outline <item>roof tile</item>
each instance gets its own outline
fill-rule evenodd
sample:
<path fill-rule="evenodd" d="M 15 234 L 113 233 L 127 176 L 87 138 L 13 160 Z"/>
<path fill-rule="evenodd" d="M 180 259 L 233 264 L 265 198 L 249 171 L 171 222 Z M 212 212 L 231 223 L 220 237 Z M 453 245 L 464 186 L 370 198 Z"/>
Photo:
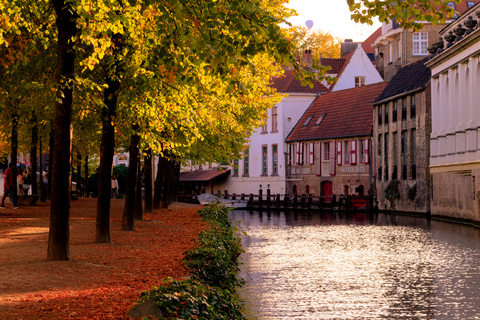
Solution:
<path fill-rule="evenodd" d="M 372 101 L 381 93 L 387 84 L 387 81 L 373 84 L 329 93 L 319 96 L 307 111 L 303 115 L 287 138 L 286 142 L 324 139 L 370 135 L 372 131 L 373 119 L 373 109 L 371 106 Z M 305 120 L 313 114 L 313 118 L 308 125 L 304 127 Z M 324 114 L 326 115 L 319 125 L 316 125 L 317 119 Z"/>

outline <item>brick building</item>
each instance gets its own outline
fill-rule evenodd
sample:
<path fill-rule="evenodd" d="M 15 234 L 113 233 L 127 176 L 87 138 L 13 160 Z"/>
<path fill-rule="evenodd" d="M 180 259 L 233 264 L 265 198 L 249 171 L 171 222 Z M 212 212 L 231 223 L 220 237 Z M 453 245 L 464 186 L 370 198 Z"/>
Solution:
<path fill-rule="evenodd" d="M 428 56 L 427 48 L 439 40 L 439 32 L 447 25 L 445 24 L 432 25 L 431 23 L 423 23 L 424 28 L 416 32 L 402 28 L 394 21 L 387 24 L 383 22 L 381 35 L 374 41 L 373 45 L 376 55 L 376 66 L 383 78 L 387 81 L 391 79 L 402 66 L 409 64 L 422 59 Z M 480 2 L 480 0 L 464 1 L 460 3 L 451 2 L 450 6 L 454 8 L 459 15 L 463 13 L 476 3 Z M 455 16 L 452 20 L 447 21 L 447 24 L 455 20 Z"/>
<path fill-rule="evenodd" d="M 287 157 L 287 194 L 313 194 L 327 196 L 331 194 L 342 195 L 355 194 L 364 195 L 371 188 L 370 169 L 370 157 L 373 114 L 371 104 L 387 85 L 384 82 L 328 93 L 318 97 L 302 116 L 286 139 L 288 152 Z"/>
<path fill-rule="evenodd" d="M 430 152 L 429 143 L 431 128 L 430 69 L 423 64 L 429 59 L 425 58 L 400 69 L 373 103 L 373 144 L 372 169 L 375 176 L 374 193 L 380 209 L 393 209 L 403 211 L 426 213 L 430 211 L 430 178 L 428 169 Z"/>

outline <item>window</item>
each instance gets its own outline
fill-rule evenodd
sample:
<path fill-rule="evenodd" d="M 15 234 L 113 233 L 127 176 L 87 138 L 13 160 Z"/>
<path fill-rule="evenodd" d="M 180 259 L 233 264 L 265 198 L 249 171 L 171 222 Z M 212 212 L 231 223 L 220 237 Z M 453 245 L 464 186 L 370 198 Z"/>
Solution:
<path fill-rule="evenodd" d="M 244 176 L 248 176 L 249 174 L 249 149 L 246 149 L 244 153 L 244 159 L 243 157 L 244 163 L 244 170 L 243 174 Z"/>
<path fill-rule="evenodd" d="M 233 168 L 233 176 L 237 176 L 238 178 L 239 172 L 239 161 L 237 158 L 235 161 L 234 159 Z"/>
<path fill-rule="evenodd" d="M 329 161 L 330 159 L 330 143 L 328 142 L 324 142 L 323 145 L 323 161 Z"/>
<path fill-rule="evenodd" d="M 350 156 L 349 160 L 352 165 L 355 165 L 357 162 L 357 141 L 355 140 L 351 140 L 349 143 L 349 147 L 350 153 L 349 151 Z"/>
<path fill-rule="evenodd" d="M 449 1 L 448 6 L 454 10 L 456 10 L 454 2 L 450 2 Z M 456 13 L 453 15 L 453 19 L 457 19 L 458 18 L 458 14 Z"/>
<path fill-rule="evenodd" d="M 428 39 L 428 33 L 420 32 L 415 32 L 417 33 L 413 33 L 413 55 L 427 55 Z"/>
<path fill-rule="evenodd" d="M 314 116 L 315 115 L 310 115 L 305 121 L 303 125 L 303 127 L 309 126 L 308 125 Z"/>
<path fill-rule="evenodd" d="M 381 150 L 382 144 L 381 139 L 382 141 L 382 135 L 378 135 L 378 156 L 381 156 Z"/>
<path fill-rule="evenodd" d="M 262 146 L 262 176 L 268 175 L 268 153 L 267 146 Z"/>
<path fill-rule="evenodd" d="M 410 114 L 411 118 L 414 118 L 416 115 L 416 110 L 415 99 L 415 95 L 411 95 L 413 96 L 410 96 Z"/>
<path fill-rule="evenodd" d="M 468 9 L 472 8 L 475 4 L 475 2 L 473 1 L 467 1 L 467 3 Z"/>
<path fill-rule="evenodd" d="M 416 178 L 416 151 L 417 153 L 416 146 L 416 129 L 412 129 L 411 132 L 411 164 L 412 162 L 411 171 L 411 178 L 415 180 Z"/>
<path fill-rule="evenodd" d="M 387 180 L 388 180 L 388 145 L 389 147 L 388 142 L 389 134 L 387 133 L 385 133 L 384 138 L 384 160 L 385 166 L 384 179 Z"/>
<path fill-rule="evenodd" d="M 320 125 L 324 118 L 325 118 L 326 114 L 326 113 L 322 114 L 321 114 L 319 118 L 317 120 L 315 124 L 315 126 L 316 126 Z"/>
<path fill-rule="evenodd" d="M 274 144 L 273 146 L 272 144 L 272 156 L 273 154 L 272 173 L 274 175 L 278 175 L 278 145 Z"/>
<path fill-rule="evenodd" d="M 350 163 L 349 158 L 350 149 L 349 147 L 349 143 L 348 141 L 344 141 L 344 164 L 348 164 Z"/>
<path fill-rule="evenodd" d="M 355 87 L 357 87 L 364 86 L 365 84 L 365 76 L 356 76 L 355 79 Z"/>
<path fill-rule="evenodd" d="M 360 143 L 359 146 L 359 161 L 360 163 L 364 163 L 365 162 L 364 159 L 365 150 L 364 149 L 365 145 L 364 144 L 364 140 L 360 140 L 359 143 Z"/>
<path fill-rule="evenodd" d="M 393 42 L 390 42 L 389 45 L 389 63 L 392 63 L 393 59 Z"/>
<path fill-rule="evenodd" d="M 400 38 L 397 42 L 397 55 L 398 57 L 396 58 L 401 59 L 402 55 L 402 45 L 401 40 Z"/>
<path fill-rule="evenodd" d="M 278 112 L 277 107 L 272 107 L 272 132 L 277 132 L 278 130 Z"/>
<path fill-rule="evenodd" d="M 407 116 L 407 100 L 406 98 L 404 99 L 400 99 L 402 104 L 402 120 L 406 120 Z"/>
<path fill-rule="evenodd" d="M 392 118 L 392 122 L 396 122 L 397 120 L 397 100 L 395 100 L 394 102 L 393 100 L 393 105 Z"/>
<path fill-rule="evenodd" d="M 403 130 L 401 135 L 402 151 L 402 163 L 403 161 L 402 170 L 402 180 L 406 180 L 407 178 L 407 167 L 408 161 L 407 142 L 408 144 L 407 137 L 407 131 L 405 130 Z"/>
<path fill-rule="evenodd" d="M 392 180 L 396 180 L 397 178 L 397 166 L 398 148 L 398 143 L 397 132 L 393 132 L 393 146 L 392 144 L 393 150 L 393 165 Z"/>
<path fill-rule="evenodd" d="M 384 119 L 385 117 L 384 121 L 385 125 L 388 124 L 389 120 L 388 115 L 388 105 L 385 105 L 385 110 Z"/>
<path fill-rule="evenodd" d="M 382 125 L 382 105 L 378 106 L 378 124 L 379 126 Z"/>
<path fill-rule="evenodd" d="M 267 133 L 267 126 L 268 114 L 266 113 L 265 112 L 263 124 L 262 126 L 262 130 L 261 133 Z"/>

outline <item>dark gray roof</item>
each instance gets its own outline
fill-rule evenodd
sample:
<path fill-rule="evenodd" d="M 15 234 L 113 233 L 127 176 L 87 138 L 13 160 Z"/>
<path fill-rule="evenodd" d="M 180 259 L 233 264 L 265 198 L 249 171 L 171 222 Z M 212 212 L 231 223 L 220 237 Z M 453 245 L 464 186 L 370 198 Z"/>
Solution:
<path fill-rule="evenodd" d="M 425 65 L 429 58 L 428 57 L 400 68 L 393 78 L 389 82 L 382 92 L 375 100 L 373 104 L 387 100 L 390 98 L 411 92 L 423 89 L 427 85 L 430 80 L 431 74 L 431 70 L 427 67 Z"/>

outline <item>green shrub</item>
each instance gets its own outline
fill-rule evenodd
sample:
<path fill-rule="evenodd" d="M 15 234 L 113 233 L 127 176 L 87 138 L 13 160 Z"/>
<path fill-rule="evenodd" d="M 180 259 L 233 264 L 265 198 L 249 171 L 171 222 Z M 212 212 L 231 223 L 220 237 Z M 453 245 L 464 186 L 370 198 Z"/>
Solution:
<path fill-rule="evenodd" d="M 244 315 L 240 312 L 241 307 L 236 299 L 232 299 L 232 295 L 230 291 L 208 286 L 198 281 L 194 280 L 176 281 L 170 279 L 161 286 L 143 294 L 141 299 L 145 300 L 156 299 L 164 319 L 217 319 L 219 320 L 246 319 Z"/>
<path fill-rule="evenodd" d="M 238 258 L 243 251 L 240 240 L 237 235 L 238 231 L 228 218 L 228 208 L 217 203 L 200 211 L 201 217 L 210 224 L 210 228 L 199 234 L 199 246 L 186 252 L 182 262 L 189 270 L 191 279 L 183 281 L 168 280 L 161 286 L 142 294 L 142 301 L 153 299 L 157 302 L 165 319 L 209 319 L 247 320 L 241 311 L 242 307 L 235 292 L 235 287 L 243 285 L 243 280 L 238 279 L 237 274 L 238 270 Z"/>

